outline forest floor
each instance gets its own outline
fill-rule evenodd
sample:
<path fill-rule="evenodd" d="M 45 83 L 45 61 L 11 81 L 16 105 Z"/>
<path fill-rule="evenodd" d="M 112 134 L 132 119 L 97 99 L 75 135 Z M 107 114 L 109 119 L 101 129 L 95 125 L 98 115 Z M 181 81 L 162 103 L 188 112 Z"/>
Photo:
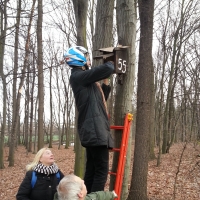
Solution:
<path fill-rule="evenodd" d="M 172 146 L 169 153 L 161 156 L 161 163 L 159 167 L 156 166 L 158 160 L 149 161 L 148 174 L 148 196 L 149 200 L 196 200 L 200 199 L 200 145 L 194 145 L 193 143 L 187 144 L 185 149 L 183 143 L 179 143 Z M 26 152 L 25 148 L 23 146 L 19 146 L 15 153 L 15 163 L 14 167 L 8 167 L 8 161 L 7 163 L 9 149 L 6 146 L 4 152 L 4 157 L 5 169 L 0 169 L 0 200 L 15 200 L 15 196 L 17 192 L 19 186 L 25 174 L 25 166 L 33 160 L 34 154 Z M 65 149 L 63 145 L 59 151 L 58 146 L 54 144 L 52 151 L 56 160 L 56 162 L 60 169 L 65 174 L 73 173 L 74 162 L 75 158 L 73 147 Z M 108 186 L 109 177 L 107 184 Z M 106 185 L 106 190 L 108 188 Z M 157 149 L 154 150 L 157 152 Z"/>

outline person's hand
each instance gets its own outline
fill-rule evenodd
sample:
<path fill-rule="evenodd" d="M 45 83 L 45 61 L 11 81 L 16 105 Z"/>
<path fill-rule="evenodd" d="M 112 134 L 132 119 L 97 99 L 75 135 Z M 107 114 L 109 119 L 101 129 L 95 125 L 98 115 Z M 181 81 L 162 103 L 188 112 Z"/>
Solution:
<path fill-rule="evenodd" d="M 107 78 L 103 80 L 103 82 L 105 85 L 109 85 L 109 79 Z"/>
<path fill-rule="evenodd" d="M 91 62 L 92 61 L 88 60 L 87 59 L 86 64 L 88 67 L 91 67 Z"/>
<path fill-rule="evenodd" d="M 114 194 L 114 198 L 118 197 L 118 196 L 113 189 L 112 193 Z"/>
<path fill-rule="evenodd" d="M 86 65 L 89 67 L 91 67 L 91 61 L 88 53 L 86 56 Z"/>

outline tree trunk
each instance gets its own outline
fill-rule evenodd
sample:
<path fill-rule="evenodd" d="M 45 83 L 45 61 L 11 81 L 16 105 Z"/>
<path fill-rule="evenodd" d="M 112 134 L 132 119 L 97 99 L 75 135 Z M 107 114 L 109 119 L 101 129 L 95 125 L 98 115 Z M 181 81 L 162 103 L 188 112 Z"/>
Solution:
<path fill-rule="evenodd" d="M 154 78 L 154 68 L 152 64 L 151 77 L 151 93 L 152 91 L 151 98 L 151 103 L 150 101 L 151 105 L 150 107 L 151 109 L 151 115 L 150 130 L 149 128 L 150 132 L 150 136 L 149 139 L 150 143 L 149 154 L 149 158 L 152 160 L 156 158 L 154 151 L 155 143 L 155 139 L 154 141 L 155 135 L 155 95 Z"/>
<path fill-rule="evenodd" d="M 28 63 L 27 70 L 26 85 L 25 100 L 25 118 L 24 122 L 25 128 L 25 144 L 27 151 L 29 148 L 29 141 L 28 143 L 29 139 L 29 117 L 30 109 L 29 111 L 30 95 L 29 96 L 30 90 L 29 86 L 30 78 L 30 74 L 29 76 L 30 70 L 30 66 Z"/>
<path fill-rule="evenodd" d="M 75 13 L 76 21 L 77 41 L 77 45 L 84 46 L 86 49 L 87 47 L 86 34 L 86 24 L 87 18 L 88 4 L 88 0 L 73 0 L 74 9 Z M 82 147 L 79 140 L 79 137 L 77 136 L 75 147 L 75 174 L 83 178 L 85 170 L 85 148 Z M 77 128 L 77 118 L 78 114 L 76 110 L 75 113 L 75 122 Z M 76 128 L 75 130 L 77 130 Z"/>
<path fill-rule="evenodd" d="M 52 100 L 53 102 L 52 97 L 52 65 L 50 68 L 50 80 L 49 84 L 50 96 L 50 135 L 49 148 L 52 148 L 52 143 L 53 137 L 52 133 L 53 135 L 53 113 Z"/>
<path fill-rule="evenodd" d="M 104 0 L 99 0 L 97 1 L 96 14 L 95 33 L 93 37 L 93 57 L 99 54 L 98 50 L 97 52 L 96 50 L 114 45 L 113 42 L 113 16 L 114 4 L 114 0 L 108 0 L 110 1 Z M 93 66 L 96 66 L 102 63 L 102 60 L 94 60 L 93 62 Z"/>
<path fill-rule="evenodd" d="M 60 129 L 61 125 L 60 122 L 61 118 L 60 120 L 61 116 L 60 118 L 61 106 L 61 97 L 60 90 L 59 81 L 58 83 L 59 78 L 58 69 L 56 69 L 56 78 L 57 82 L 56 80 L 58 95 L 58 99 L 57 97 L 58 101 L 58 104 L 57 102 L 58 106 L 58 130 L 59 140 L 58 149 L 60 149 L 61 141 L 62 134 L 61 133 L 61 127 Z"/>
<path fill-rule="evenodd" d="M 13 100 L 12 119 L 12 126 L 14 123 L 14 119 L 16 115 L 16 108 L 17 98 L 16 100 L 17 94 L 17 90 L 16 92 L 17 84 L 17 79 L 18 63 L 18 59 L 19 55 L 18 57 L 19 52 L 18 54 L 19 40 L 19 28 L 20 24 L 21 10 L 21 0 L 19 0 L 18 3 L 17 8 L 18 6 L 17 10 L 16 23 L 15 42 L 14 45 L 14 61 L 13 78 L 13 86 L 12 84 L 13 90 L 13 98 L 12 102 Z"/>
<path fill-rule="evenodd" d="M 129 195 L 127 200 L 143 200 L 148 199 L 147 194 L 147 176 L 148 170 L 149 148 L 149 140 L 151 116 L 151 106 L 152 106 L 151 102 L 152 98 L 151 95 L 153 94 L 151 85 L 152 81 L 152 68 L 153 70 L 152 52 L 153 25 L 154 0 L 138 0 L 139 5 L 140 25 L 141 28 L 140 35 L 139 58 L 138 71 L 138 80 L 137 103 L 136 130 L 134 158 L 132 175 L 131 186 Z"/>
<path fill-rule="evenodd" d="M 7 9 L 6 11 L 7 6 L 7 2 L 6 0 L 2 6 L 2 10 L 0 14 L 0 52 L 0 77 L 2 81 L 3 89 L 3 119 L 1 124 L 0 141 L 0 169 L 3 169 L 4 167 L 4 141 L 6 122 L 6 104 L 7 94 L 6 81 L 6 77 L 3 70 L 4 58 L 5 42 L 6 38 L 7 22 Z"/>
<path fill-rule="evenodd" d="M 37 153 L 37 145 L 38 131 L 38 123 L 37 116 L 38 102 L 38 97 L 37 95 L 35 106 L 34 115 L 35 121 L 34 119 L 35 123 L 34 122 L 35 127 L 34 140 L 34 146 L 33 153 Z"/>
<path fill-rule="evenodd" d="M 44 113 L 44 86 L 43 67 L 43 50 L 42 31 L 43 13 L 43 0 L 38 0 L 38 11 L 37 30 L 37 36 L 38 58 L 37 62 L 38 68 L 38 150 L 44 147 L 44 132 L 43 127 L 44 121 L 43 117 Z"/>
<path fill-rule="evenodd" d="M 88 4 L 88 0 L 73 0 L 74 9 L 75 13 L 76 22 L 77 36 L 77 45 L 84 46 L 86 48 L 87 48 L 86 33 L 86 24 L 87 18 Z"/>
<path fill-rule="evenodd" d="M 127 70 L 124 75 L 123 80 L 124 80 L 122 85 L 118 84 L 116 87 L 115 105 L 114 110 L 114 125 L 123 125 L 124 121 L 124 117 L 128 112 L 131 113 L 133 112 L 133 106 L 132 97 L 134 89 L 135 67 L 135 50 L 136 28 L 136 5 L 134 0 L 124 1 L 126 0 L 117 0 L 116 10 L 117 16 L 117 22 L 118 44 L 125 46 L 130 46 L 127 51 Z M 121 199 L 126 199 L 128 194 L 128 185 L 130 174 L 131 147 L 132 145 L 132 129 L 130 129 L 131 132 L 129 138 L 129 143 L 126 158 L 126 162 L 123 183 L 121 197 Z M 122 133 L 116 133 L 119 131 L 115 131 L 115 143 L 117 148 L 121 143 L 121 139 Z M 115 172 L 118 162 L 118 154 L 115 152 L 113 162 L 113 169 Z M 112 183 L 113 185 L 115 181 L 111 179 Z M 111 184 L 110 188 L 111 190 L 113 186 Z"/>
<path fill-rule="evenodd" d="M 30 104 L 31 102 L 30 109 L 30 134 L 29 143 L 28 147 L 29 147 L 28 151 L 30 152 L 32 151 L 32 147 L 33 141 L 32 143 L 33 137 L 33 124 L 34 108 L 34 95 L 35 79 L 35 63 L 33 63 L 33 67 L 32 68 L 33 72 L 32 77 L 31 92 L 31 96 L 30 97 L 31 101 Z"/>

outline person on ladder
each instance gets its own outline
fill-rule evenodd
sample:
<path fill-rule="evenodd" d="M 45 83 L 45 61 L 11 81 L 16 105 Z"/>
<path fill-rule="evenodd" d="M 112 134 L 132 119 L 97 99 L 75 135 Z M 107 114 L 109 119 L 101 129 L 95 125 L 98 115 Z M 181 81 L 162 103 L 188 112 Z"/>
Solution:
<path fill-rule="evenodd" d="M 114 145 L 113 139 L 110 133 L 110 126 L 108 118 L 108 114 L 106 105 L 106 101 L 109 95 L 111 88 L 108 84 L 107 78 L 111 76 L 114 71 L 114 61 L 109 61 L 99 66 L 91 68 L 91 64 L 89 55 L 88 50 L 81 46 L 75 46 L 68 49 L 64 54 L 64 59 L 67 64 L 72 68 L 71 70 L 70 83 L 74 94 L 76 105 L 78 112 L 78 121 L 77 125 L 79 136 L 82 146 L 86 148 L 86 169 L 85 173 L 84 180 L 88 193 L 99 191 L 103 191 L 107 178 L 108 173 L 109 157 L 109 148 L 112 149 Z M 104 79 L 104 83 L 101 85 L 97 82 Z"/>

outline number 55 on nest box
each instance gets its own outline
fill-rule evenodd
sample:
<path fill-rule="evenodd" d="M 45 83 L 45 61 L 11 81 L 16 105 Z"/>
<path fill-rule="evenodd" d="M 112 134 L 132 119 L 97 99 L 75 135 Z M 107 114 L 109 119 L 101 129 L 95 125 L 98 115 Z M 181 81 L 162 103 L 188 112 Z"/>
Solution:
<path fill-rule="evenodd" d="M 128 50 L 129 46 L 125 46 L 119 45 L 121 46 L 113 47 L 102 48 L 98 50 L 101 54 L 97 56 L 94 57 L 94 59 L 103 59 L 104 63 L 108 61 L 113 61 L 114 63 L 115 69 L 115 73 L 118 74 L 118 82 L 119 84 L 123 84 L 123 74 L 125 74 L 127 70 L 128 64 Z"/>

